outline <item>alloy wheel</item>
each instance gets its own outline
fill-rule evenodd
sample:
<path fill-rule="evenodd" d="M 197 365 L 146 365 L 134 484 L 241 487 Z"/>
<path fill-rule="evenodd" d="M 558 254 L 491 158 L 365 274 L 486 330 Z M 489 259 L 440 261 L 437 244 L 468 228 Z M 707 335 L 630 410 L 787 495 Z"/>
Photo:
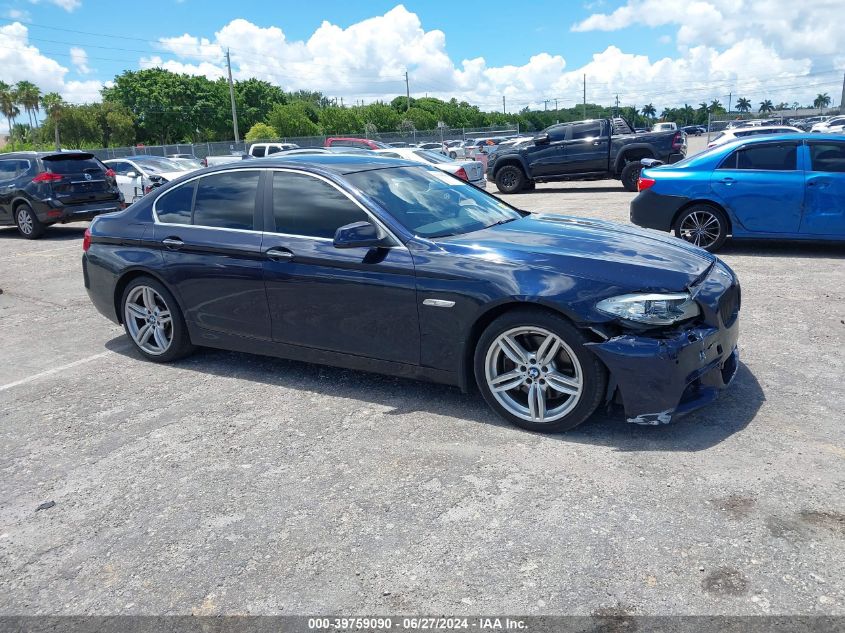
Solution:
<path fill-rule="evenodd" d="M 18 209 L 17 216 L 18 226 L 22 233 L 29 236 L 33 231 L 34 225 L 28 209 L 25 206 Z"/>
<path fill-rule="evenodd" d="M 485 362 L 485 376 L 488 388 L 497 401 L 510 413 L 526 421 L 536 423 L 551 423 L 565 416 L 575 408 L 580 399 L 584 389 L 582 368 L 572 348 L 557 335 L 543 328 L 530 326 L 511 328 L 497 337 L 489 347 Z"/>
<path fill-rule="evenodd" d="M 702 248 L 707 248 L 713 245 L 719 238 L 722 232 L 722 228 L 719 219 L 713 214 L 707 211 L 694 211 L 686 216 L 680 224 L 679 231 L 680 236 L 685 240 L 693 244 Z"/>
<path fill-rule="evenodd" d="M 126 299 L 124 310 L 124 317 L 127 328 L 136 345 L 148 354 L 155 355 L 162 355 L 170 348 L 173 338 L 173 324 L 170 310 L 162 296 L 151 287 L 141 285 L 132 289 Z"/>

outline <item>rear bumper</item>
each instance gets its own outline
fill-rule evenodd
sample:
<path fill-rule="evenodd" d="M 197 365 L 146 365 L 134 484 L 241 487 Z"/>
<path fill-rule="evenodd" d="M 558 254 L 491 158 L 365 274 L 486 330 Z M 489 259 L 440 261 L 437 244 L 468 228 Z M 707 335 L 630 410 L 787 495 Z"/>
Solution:
<path fill-rule="evenodd" d="M 681 196 L 674 196 L 656 193 L 648 189 L 639 193 L 632 201 L 630 205 L 630 221 L 638 226 L 665 231 L 671 230 L 673 221 L 678 211 L 689 202 L 688 198 Z"/>
<path fill-rule="evenodd" d="M 737 342 L 739 326 L 737 319 L 728 329 L 704 326 L 685 329 L 668 338 L 656 338 L 634 335 L 619 336 L 604 342 L 589 345 L 608 368 L 621 397 L 627 421 L 632 423 L 650 425 L 666 424 L 684 414 L 704 406 L 716 399 L 718 393 L 732 381 L 738 368 L 738 355 Z"/>
<path fill-rule="evenodd" d="M 49 199 L 38 204 L 34 209 L 39 221 L 45 224 L 74 222 L 81 221 L 88 221 L 102 214 L 114 212 L 122 210 L 125 206 L 122 199 L 73 205 L 67 206 L 55 200 Z"/>

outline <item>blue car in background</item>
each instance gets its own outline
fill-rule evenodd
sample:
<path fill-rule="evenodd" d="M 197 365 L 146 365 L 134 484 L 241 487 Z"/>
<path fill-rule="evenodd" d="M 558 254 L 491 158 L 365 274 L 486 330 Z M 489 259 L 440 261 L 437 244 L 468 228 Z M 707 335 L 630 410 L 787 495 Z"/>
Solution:
<path fill-rule="evenodd" d="M 845 135 L 789 134 L 750 138 L 716 147 L 672 165 L 654 166 L 656 161 L 642 161 L 652 166 L 642 171 L 638 188 L 640 193 L 631 203 L 630 218 L 633 223 L 643 227 L 674 232 L 676 236 L 710 251 L 715 251 L 722 246 L 729 235 L 738 238 L 845 240 Z"/>

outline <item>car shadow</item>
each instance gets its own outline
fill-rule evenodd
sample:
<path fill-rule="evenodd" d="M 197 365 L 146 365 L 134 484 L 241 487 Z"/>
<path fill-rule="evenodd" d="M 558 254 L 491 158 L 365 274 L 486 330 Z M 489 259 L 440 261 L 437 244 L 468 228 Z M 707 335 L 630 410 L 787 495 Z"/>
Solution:
<path fill-rule="evenodd" d="M 598 186 L 576 187 L 554 186 L 556 187 L 542 187 L 531 190 L 523 190 L 519 194 L 529 195 L 551 193 L 591 193 L 620 192 L 625 193 L 625 189 L 620 184 L 615 186 Z"/>
<path fill-rule="evenodd" d="M 82 239 L 89 224 L 74 224 L 73 226 L 57 225 L 52 225 L 47 227 L 43 235 L 35 241 L 40 242 L 71 241 L 70 240 Z M 2 227 L 0 230 L 0 239 L 13 239 L 24 240 L 16 227 Z"/>
<path fill-rule="evenodd" d="M 718 251 L 716 255 L 752 255 L 756 257 L 789 257 L 818 258 L 841 257 L 845 256 L 845 242 L 783 240 L 785 241 L 729 239 Z"/>
<path fill-rule="evenodd" d="M 367 402 L 385 407 L 387 416 L 404 415 L 419 412 L 511 429 L 519 433 L 529 433 L 513 426 L 491 411 L 476 390 L 466 395 L 455 387 L 270 357 L 200 348 L 196 353 L 173 364 L 179 368 L 222 377 L 235 377 L 268 385 Z M 759 383 L 745 365 L 740 364 L 735 380 L 716 402 L 705 408 L 664 426 L 638 426 L 626 422 L 621 408 L 600 409 L 582 425 L 568 432 L 544 436 L 563 441 L 606 446 L 623 452 L 654 451 L 696 452 L 713 447 L 746 427 L 754 418 L 765 398 Z M 106 348 L 137 362 L 146 362 L 123 335 L 106 342 Z"/>

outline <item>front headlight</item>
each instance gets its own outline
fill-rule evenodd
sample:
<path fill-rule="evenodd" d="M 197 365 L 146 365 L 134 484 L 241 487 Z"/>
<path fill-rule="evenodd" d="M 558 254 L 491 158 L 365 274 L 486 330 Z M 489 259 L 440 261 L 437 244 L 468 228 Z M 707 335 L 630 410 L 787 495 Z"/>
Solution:
<path fill-rule="evenodd" d="M 673 294 L 631 294 L 612 297 L 601 301 L 595 305 L 599 311 L 631 321 L 648 325 L 668 325 L 694 317 L 701 313 L 697 303 L 693 301 L 688 293 L 675 293 Z"/>

